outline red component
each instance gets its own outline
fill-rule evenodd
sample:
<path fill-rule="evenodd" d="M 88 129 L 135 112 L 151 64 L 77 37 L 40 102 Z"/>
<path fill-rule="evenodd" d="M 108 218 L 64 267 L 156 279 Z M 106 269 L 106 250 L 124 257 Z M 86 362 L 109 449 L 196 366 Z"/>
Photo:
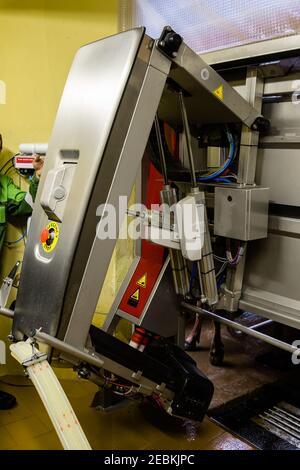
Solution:
<path fill-rule="evenodd" d="M 41 233 L 40 238 L 41 243 L 44 243 L 49 239 L 50 235 L 48 229 L 44 228 Z"/>
<path fill-rule="evenodd" d="M 162 267 L 164 259 L 164 247 L 152 243 L 147 240 L 142 240 L 141 258 L 123 297 L 119 307 L 122 311 L 136 318 L 140 318 L 141 315 L 154 286 Z M 160 205 L 160 192 L 163 187 L 163 183 L 161 175 L 151 163 L 149 167 L 149 175 L 146 200 L 146 205 L 149 210 L 152 204 L 156 204 Z M 139 286 L 137 283 L 146 273 L 147 277 L 147 282 L 145 287 L 139 289 L 139 300 L 134 304 L 128 301 Z"/>

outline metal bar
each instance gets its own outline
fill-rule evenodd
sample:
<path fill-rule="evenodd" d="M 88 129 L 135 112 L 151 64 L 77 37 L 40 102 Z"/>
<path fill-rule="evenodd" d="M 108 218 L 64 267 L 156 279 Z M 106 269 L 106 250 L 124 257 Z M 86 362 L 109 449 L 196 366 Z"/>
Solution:
<path fill-rule="evenodd" d="M 240 151 L 238 169 L 238 174 L 237 183 L 244 185 L 251 185 L 255 183 L 255 178 L 257 155 L 257 150 L 259 135 L 259 133 L 250 129 L 244 124 L 241 132 Z M 261 76 L 258 68 L 249 67 L 247 71 L 246 85 L 248 92 L 248 101 L 260 114 L 262 107 L 262 99 L 264 86 L 264 82 Z"/>
<path fill-rule="evenodd" d="M 156 114 L 154 122 L 155 122 L 156 137 L 157 137 L 158 146 L 160 158 L 161 167 L 162 173 L 164 180 L 164 184 L 168 186 L 168 179 L 166 163 L 164 150 L 163 147 L 161 132 L 158 115 Z"/>
<path fill-rule="evenodd" d="M 260 328 L 269 324 L 272 324 L 273 322 L 273 320 L 266 320 L 262 322 L 255 325 L 248 327 L 252 330 L 255 330 Z"/>
<path fill-rule="evenodd" d="M 293 427 L 295 430 L 299 430 L 300 433 L 300 424 L 299 424 L 292 419 L 288 417 L 286 417 L 283 413 L 275 411 L 276 410 L 270 409 L 269 411 L 272 415 L 279 416 L 277 417 L 288 423 L 290 423 L 295 426 Z"/>
<path fill-rule="evenodd" d="M 192 185 L 193 187 L 197 187 L 197 184 L 194 164 L 192 148 L 191 140 L 191 136 L 189 126 L 186 109 L 184 101 L 183 93 L 179 91 L 179 96 L 180 106 L 182 118 L 185 137 L 189 162 L 191 175 L 191 179 Z"/>
<path fill-rule="evenodd" d="M 202 315 L 224 324 L 247 334 L 261 340 L 266 342 L 274 346 L 284 350 L 292 354 L 294 352 L 299 350 L 297 347 L 279 340 L 273 337 L 269 336 L 233 321 L 222 317 L 214 313 L 199 307 L 194 306 L 186 303 L 187 302 L 182 302 L 182 307 L 193 312 L 198 313 Z"/>
<path fill-rule="evenodd" d="M 88 363 L 97 367 L 103 367 L 104 361 L 97 357 L 80 350 L 52 336 L 37 330 L 34 336 L 37 340 L 47 344 L 52 347 L 84 361 Z"/>
<path fill-rule="evenodd" d="M 14 317 L 14 311 L 3 307 L 1 308 L 0 309 L 0 315 L 2 315 L 8 318 L 9 318 L 13 319 Z"/>
<path fill-rule="evenodd" d="M 288 430 L 279 424 L 274 421 L 273 419 L 269 419 L 269 418 L 262 416 L 264 415 L 259 415 L 259 417 L 263 419 L 265 421 L 275 426 L 279 429 L 280 429 L 285 432 L 289 434 L 298 439 L 300 438 L 300 436 L 292 431 Z"/>
<path fill-rule="evenodd" d="M 272 407 L 276 410 L 277 410 L 283 414 L 288 415 L 286 416 L 290 417 L 296 421 L 298 421 L 300 424 L 300 418 L 299 418 L 292 414 L 276 406 Z"/>
<path fill-rule="evenodd" d="M 282 425 L 286 426 L 290 429 L 296 432 L 299 432 L 299 439 L 300 437 L 300 431 L 297 427 L 293 426 L 292 425 L 288 423 L 280 417 L 277 417 L 277 416 L 273 414 L 268 412 L 264 412 L 264 416 L 265 415 L 270 418 L 274 419 L 274 421 L 275 421 Z"/>

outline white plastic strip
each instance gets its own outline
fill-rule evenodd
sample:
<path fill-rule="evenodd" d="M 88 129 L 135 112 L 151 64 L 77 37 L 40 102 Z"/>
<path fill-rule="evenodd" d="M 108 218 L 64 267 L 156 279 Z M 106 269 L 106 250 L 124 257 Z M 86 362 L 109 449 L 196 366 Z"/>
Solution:
<path fill-rule="evenodd" d="M 27 372 L 39 395 L 46 409 L 64 449 L 67 450 L 91 450 L 90 445 L 75 414 L 69 401 L 54 372 L 47 360 L 43 360 L 27 367 Z M 11 354 L 16 360 L 22 364 L 31 359 L 34 353 L 39 354 L 39 351 L 31 346 L 30 342 L 18 342 L 10 346 Z"/>

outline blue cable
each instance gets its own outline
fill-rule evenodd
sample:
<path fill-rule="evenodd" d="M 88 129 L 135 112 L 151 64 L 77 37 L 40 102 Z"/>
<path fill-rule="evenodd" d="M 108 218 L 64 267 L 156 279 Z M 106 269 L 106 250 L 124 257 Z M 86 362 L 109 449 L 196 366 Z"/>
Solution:
<path fill-rule="evenodd" d="M 227 130 L 226 132 L 229 144 L 229 154 L 228 158 L 222 167 L 218 170 L 208 175 L 202 176 L 197 179 L 197 180 L 201 182 L 206 181 L 210 181 L 214 180 L 220 176 L 221 176 L 224 171 L 230 166 L 234 159 L 236 154 L 236 147 L 234 139 L 231 133 Z"/>
<path fill-rule="evenodd" d="M 219 289 L 224 281 L 226 276 L 225 277 L 225 273 L 222 273 L 221 277 L 220 278 L 217 283 L 217 289 Z"/>
<path fill-rule="evenodd" d="M 232 184 L 234 182 L 230 179 L 228 178 L 230 177 L 217 177 L 219 178 L 215 178 L 214 181 L 217 182 L 228 184 Z"/>
<path fill-rule="evenodd" d="M 196 262 L 193 262 L 192 266 L 192 270 L 190 278 L 189 287 L 189 293 L 193 292 L 192 291 L 193 286 L 193 282 L 195 278 L 196 274 Z"/>

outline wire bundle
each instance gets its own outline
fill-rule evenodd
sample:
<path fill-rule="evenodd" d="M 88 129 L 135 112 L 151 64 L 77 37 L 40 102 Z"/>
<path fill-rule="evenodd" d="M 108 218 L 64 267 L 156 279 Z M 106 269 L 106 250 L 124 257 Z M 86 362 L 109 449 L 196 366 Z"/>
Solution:
<path fill-rule="evenodd" d="M 227 127 L 226 133 L 229 144 L 229 154 L 227 159 L 222 167 L 210 174 L 198 177 L 198 182 L 207 182 L 212 181 L 226 183 L 232 183 L 231 178 L 235 177 L 234 175 L 222 176 L 225 171 L 231 166 L 237 154 L 237 145 L 233 136 Z"/>

